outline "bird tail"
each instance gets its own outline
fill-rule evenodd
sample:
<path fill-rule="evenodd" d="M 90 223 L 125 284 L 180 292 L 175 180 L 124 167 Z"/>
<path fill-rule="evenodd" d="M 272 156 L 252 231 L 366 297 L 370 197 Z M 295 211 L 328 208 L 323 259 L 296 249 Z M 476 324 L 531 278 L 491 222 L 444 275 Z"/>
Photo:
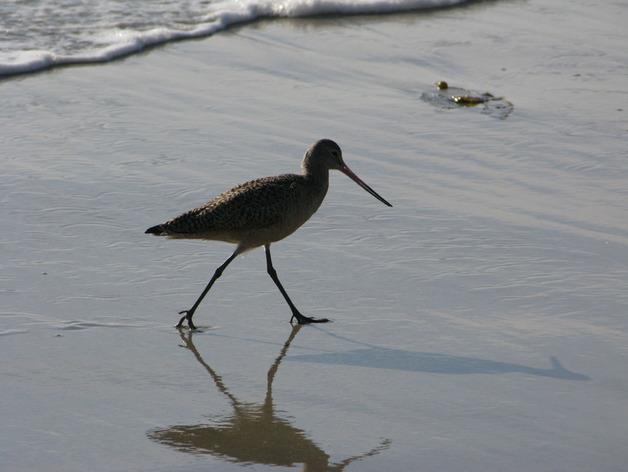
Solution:
<path fill-rule="evenodd" d="M 166 233 L 162 224 L 148 228 L 145 232 L 145 234 L 163 235 L 166 234 Z"/>

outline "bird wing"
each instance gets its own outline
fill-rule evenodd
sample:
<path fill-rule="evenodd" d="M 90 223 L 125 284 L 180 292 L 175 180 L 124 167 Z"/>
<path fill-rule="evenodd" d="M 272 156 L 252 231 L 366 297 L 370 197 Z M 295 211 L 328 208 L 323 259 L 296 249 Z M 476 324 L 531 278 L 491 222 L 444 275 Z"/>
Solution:
<path fill-rule="evenodd" d="M 269 177 L 253 180 L 237 186 L 217 196 L 202 206 L 189 211 L 171 220 L 163 225 L 164 229 L 169 233 L 186 234 L 216 231 L 244 231 L 269 227 L 281 222 L 291 210 L 295 202 L 299 200 L 300 188 L 298 175 L 287 174 L 281 176 Z"/>

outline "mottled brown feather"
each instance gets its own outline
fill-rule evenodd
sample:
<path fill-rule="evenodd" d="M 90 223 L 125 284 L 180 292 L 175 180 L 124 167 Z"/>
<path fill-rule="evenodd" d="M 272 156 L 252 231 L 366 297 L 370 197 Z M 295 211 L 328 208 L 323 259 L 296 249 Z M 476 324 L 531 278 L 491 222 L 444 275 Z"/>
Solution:
<path fill-rule="evenodd" d="M 282 175 L 257 179 L 241 184 L 221 194 L 199 207 L 191 210 L 161 225 L 161 229 L 168 234 L 175 235 L 185 235 L 200 234 L 208 232 L 241 231 L 256 230 L 280 224 L 296 208 L 296 204 L 308 193 L 305 176 L 293 174 Z"/>

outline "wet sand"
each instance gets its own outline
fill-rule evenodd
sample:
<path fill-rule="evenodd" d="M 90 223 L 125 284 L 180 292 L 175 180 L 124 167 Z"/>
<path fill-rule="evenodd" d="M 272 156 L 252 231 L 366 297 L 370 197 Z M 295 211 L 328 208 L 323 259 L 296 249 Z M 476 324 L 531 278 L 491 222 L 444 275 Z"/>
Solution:
<path fill-rule="evenodd" d="M 238 470 L 246 464 L 256 470 L 621 471 L 627 462 L 628 320 L 628 230 L 626 140 L 628 132 L 625 35 L 621 22 L 622 6 L 504 1 L 421 14 L 266 21 L 193 42 L 181 42 L 103 66 L 67 68 L 0 83 L 2 133 L 0 322 L 1 386 L 0 469 L 10 471 Z M 178 311 L 189 307 L 215 268 L 232 253 L 229 244 L 149 238 L 143 230 L 249 178 L 297 171 L 305 147 L 322 136 L 339 141 L 348 164 L 395 207 L 387 209 L 340 174 L 332 176 L 330 190 L 320 211 L 294 235 L 273 246 L 273 261 L 285 288 L 305 315 L 332 318 L 334 323 L 292 331 L 289 311 L 266 272 L 263 250 L 248 253 L 231 264 L 194 317 L 201 329 L 195 334 L 174 330 Z M 419 98 L 438 80 L 509 99 L 515 110 L 503 121 L 474 108 L 440 109 Z"/>

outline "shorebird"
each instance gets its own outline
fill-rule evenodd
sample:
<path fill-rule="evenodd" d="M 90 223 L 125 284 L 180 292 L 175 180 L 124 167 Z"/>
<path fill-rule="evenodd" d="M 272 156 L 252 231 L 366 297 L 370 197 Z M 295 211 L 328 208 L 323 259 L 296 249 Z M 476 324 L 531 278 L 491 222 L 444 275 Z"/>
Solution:
<path fill-rule="evenodd" d="M 339 170 L 384 204 L 392 206 L 350 170 L 343 160 L 341 148 L 333 140 L 321 139 L 308 148 L 302 160 L 302 174 L 288 174 L 257 179 L 239 185 L 217 196 L 201 206 L 180 215 L 166 222 L 147 229 L 145 233 L 176 238 L 216 240 L 237 244 L 235 251 L 216 271 L 201 294 L 190 309 L 179 312 L 181 316 L 176 328 L 181 328 L 186 319 L 189 329 L 196 329 L 192 319 L 196 310 L 214 283 L 222 274 L 225 269 L 239 254 L 264 245 L 268 273 L 290 307 L 292 314 L 290 322 L 295 320 L 300 324 L 329 322 L 326 318 L 313 318 L 302 315 L 293 303 L 282 285 L 272 264 L 270 245 L 292 234 L 314 214 L 321 204 L 327 192 L 329 183 L 329 170 Z"/>

